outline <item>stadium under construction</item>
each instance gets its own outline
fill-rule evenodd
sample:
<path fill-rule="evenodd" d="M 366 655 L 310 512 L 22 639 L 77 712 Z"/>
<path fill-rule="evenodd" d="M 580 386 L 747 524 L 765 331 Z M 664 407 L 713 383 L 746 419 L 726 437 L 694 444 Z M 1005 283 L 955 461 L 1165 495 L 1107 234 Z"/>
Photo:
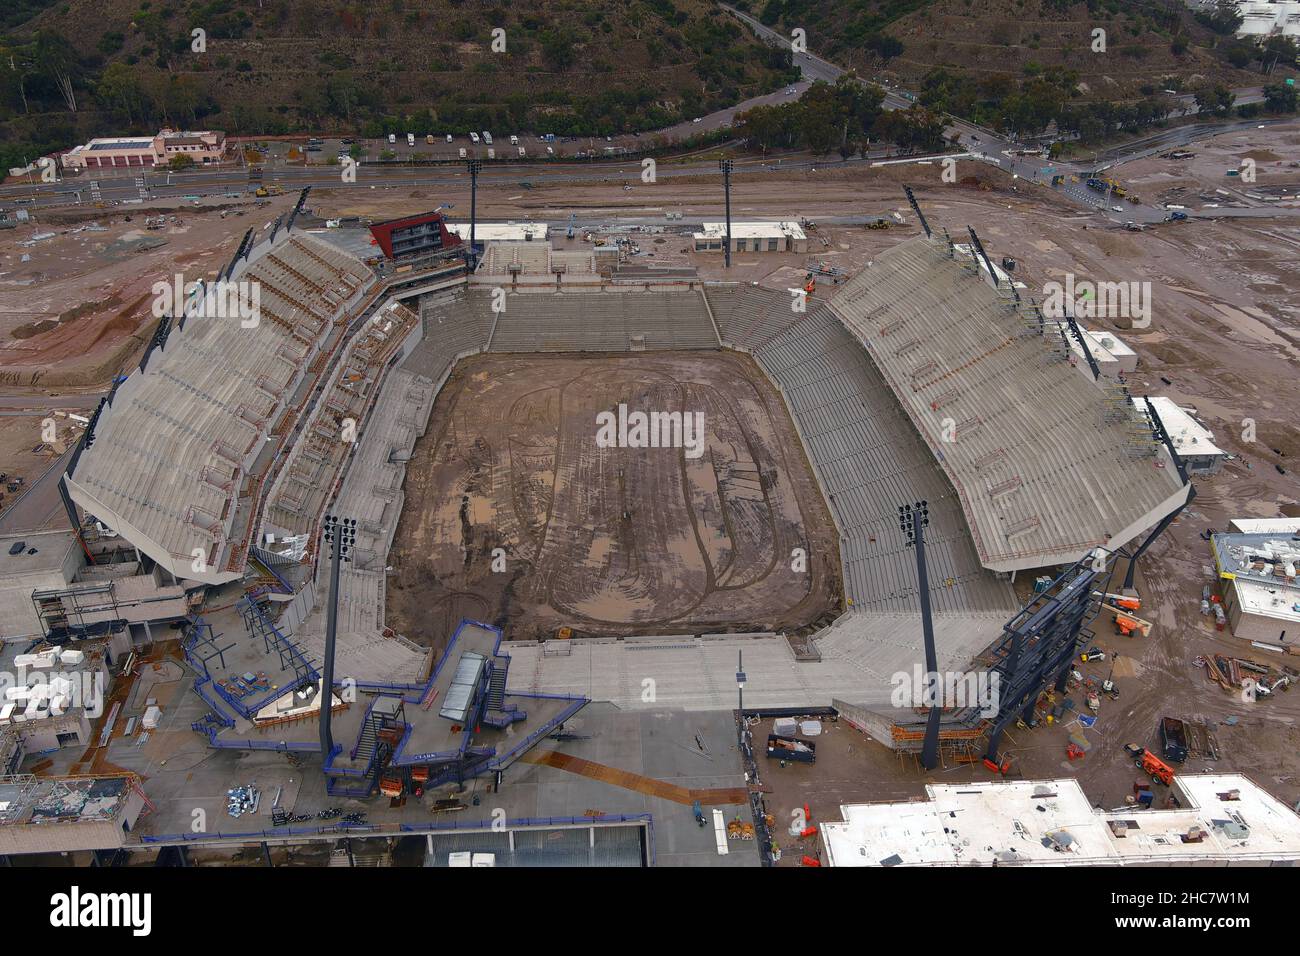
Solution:
<path fill-rule="evenodd" d="M 538 834 L 560 834 L 570 862 L 687 862 L 696 858 L 670 820 L 683 804 L 747 814 L 764 834 L 762 804 L 741 764 L 752 745 L 735 711 L 791 714 L 832 707 L 884 746 L 922 759 L 984 760 L 996 771 L 1003 730 L 1032 710 L 1042 690 L 1062 686 L 1121 558 L 1135 560 L 1191 499 L 1191 484 L 1153 408 L 1104 376 L 1080 376 L 1068 335 L 993 267 L 973 231 L 962 246 L 918 216 L 923 233 L 898 242 L 825 298 L 608 260 L 533 240 L 461 243 L 434 213 L 381 223 L 394 257 L 365 261 L 332 236 L 297 225 L 306 196 L 257 243 L 250 232 L 219 279 L 260 288 L 260 320 L 252 326 L 199 314 L 163 318 L 144 358 L 101 404 L 63 478 L 70 519 L 110 526 L 173 582 L 208 593 L 183 623 L 182 655 L 192 692 L 171 702 L 173 725 L 216 755 L 204 772 L 235 786 L 256 772 L 266 807 L 193 833 L 179 809 L 191 784 L 127 741 L 108 742 L 105 760 L 146 780 L 140 821 L 96 849 L 233 846 L 423 835 L 440 866 L 452 852 L 491 848 L 501 863 L 560 859 L 522 850 Z M 671 353 L 718 354 L 739 352 L 778 399 L 757 398 L 779 430 L 788 422 L 800 448 L 755 442 L 752 417 L 701 459 L 665 464 L 689 500 L 691 542 L 666 549 L 687 574 L 700 551 L 711 581 L 825 542 L 814 567 L 834 581 L 800 627 L 774 629 L 781 607 L 748 606 L 729 617 L 633 617 L 625 627 L 587 635 L 579 621 L 539 640 L 511 632 L 527 578 L 498 593 L 453 593 L 446 616 L 407 614 L 408 628 L 394 628 L 393 602 L 420 602 L 393 584 L 413 558 L 404 550 L 415 477 L 450 456 L 473 464 L 434 531 L 466 566 L 501 553 L 530 571 L 559 523 L 540 533 L 515 515 L 558 512 L 561 495 L 584 481 L 630 486 L 627 448 L 608 455 L 594 447 L 594 428 L 568 429 L 564 401 L 495 410 L 502 420 L 544 422 L 551 438 L 495 444 L 457 430 L 467 419 L 438 405 L 477 355 L 562 354 L 634 365 Z M 892 678 L 922 663 L 927 671 L 998 674 L 996 706 L 896 706 Z M 589 547 L 588 575 L 625 573 L 648 536 L 634 507 L 609 505 L 609 538 Z M 651 716 L 706 747 L 729 746 L 735 767 L 704 774 L 649 742 Z M 333 797 L 367 809 L 366 821 L 303 820 Z M 771 590 L 786 608 L 815 592 L 817 577 Z M 1015 576 L 1054 568 L 1027 603 L 1016 597 Z M 784 486 L 798 518 L 770 532 Z M 636 587 L 681 590 L 683 576 L 642 576 Z M 709 844 L 697 859 L 765 862 L 765 851 L 719 857 Z M 47 852 L 48 832 L 26 844 L 14 837 L 5 852 Z M 514 511 L 480 506 L 487 489 L 518 503 Z M 428 816 L 450 803 L 462 812 L 453 825 Z M 676 791 L 662 781 L 678 771 L 696 782 Z M 302 768 L 289 777 L 267 762 L 284 757 Z M 599 602 L 575 603 L 588 620 L 600 618 Z M 624 375 L 636 396 L 648 372 Z M 522 460 L 528 488 L 511 483 Z M 266 826 L 272 807 L 289 826 Z M 801 491 L 801 467 L 816 483 Z"/>

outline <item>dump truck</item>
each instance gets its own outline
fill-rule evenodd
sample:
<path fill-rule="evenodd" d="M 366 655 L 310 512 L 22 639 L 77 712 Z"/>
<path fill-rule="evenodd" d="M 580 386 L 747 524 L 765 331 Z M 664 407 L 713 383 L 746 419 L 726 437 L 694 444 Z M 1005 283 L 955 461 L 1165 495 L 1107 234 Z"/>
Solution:
<path fill-rule="evenodd" d="M 1184 722 L 1177 718 L 1165 716 L 1161 719 L 1160 732 L 1164 757 L 1177 763 L 1182 763 L 1186 761 L 1189 752 L 1188 739 Z"/>

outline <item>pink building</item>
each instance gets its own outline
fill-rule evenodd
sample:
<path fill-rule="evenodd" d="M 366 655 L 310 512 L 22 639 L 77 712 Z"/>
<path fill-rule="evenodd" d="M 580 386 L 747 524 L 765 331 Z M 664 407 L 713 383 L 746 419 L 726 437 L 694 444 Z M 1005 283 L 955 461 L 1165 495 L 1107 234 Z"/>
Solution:
<path fill-rule="evenodd" d="M 178 132 L 165 128 L 152 138 L 140 137 L 100 138 L 76 147 L 62 156 L 64 167 L 70 169 L 86 169 L 140 167 L 149 167 L 168 164 L 174 156 L 189 156 L 197 166 L 220 164 L 225 154 L 225 133 L 217 131 Z"/>

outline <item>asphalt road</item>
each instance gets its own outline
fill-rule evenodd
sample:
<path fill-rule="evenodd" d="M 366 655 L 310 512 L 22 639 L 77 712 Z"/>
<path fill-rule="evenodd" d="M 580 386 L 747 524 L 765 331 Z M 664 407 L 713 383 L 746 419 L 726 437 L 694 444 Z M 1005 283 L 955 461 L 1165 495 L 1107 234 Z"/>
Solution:
<path fill-rule="evenodd" d="M 1016 176 L 1048 187 L 1054 173 L 1082 179 L 1098 171 L 1221 132 L 1278 123 L 1286 120 L 1248 121 L 1226 124 L 1195 124 L 1158 132 L 1099 154 L 1087 162 L 1053 162 L 1041 157 L 1015 155 L 1021 146 L 1009 137 L 956 118 L 945 131 L 973 155 Z M 481 186 L 517 188 L 523 183 L 620 182 L 636 188 L 640 181 L 640 159 L 626 158 L 620 161 L 549 162 L 545 165 L 493 163 L 478 177 Z M 142 198 L 136 179 L 143 171 L 123 169 L 68 178 L 57 184 L 23 183 L 0 187 L 0 196 L 31 209 L 90 202 L 90 182 L 97 182 L 101 199 L 113 203 L 136 203 Z M 794 54 L 803 78 L 795 85 L 660 131 L 675 140 L 731 127 L 737 114 L 758 105 L 787 102 L 800 96 L 815 81 L 835 82 L 846 71 L 809 51 Z M 243 168 L 225 168 L 218 170 L 175 173 L 162 170 L 145 173 L 149 199 L 194 200 L 225 196 L 242 199 L 253 189 Z M 442 166 L 359 166 L 355 188 L 437 187 L 464 184 L 467 175 L 454 160 Z M 1116 201 L 1077 184 L 1054 187 L 1066 198 L 1085 210 L 1098 212 L 1115 221 L 1157 222 L 1169 216 L 1164 208 Z M 330 187 L 342 185 L 339 167 L 272 165 L 264 170 L 263 181 L 294 192 L 308 185 Z M 724 4 L 719 4 L 767 43 L 788 47 L 791 39 L 767 27 L 753 17 Z M 697 175 L 715 168 L 711 161 L 691 164 L 661 164 L 656 174 L 662 178 Z M 911 92 L 887 88 L 883 103 L 885 109 L 906 109 L 916 101 Z M 867 161 L 859 158 L 847 161 L 785 161 L 780 168 L 829 167 Z M 1262 87 L 1235 90 L 1240 104 L 1262 100 Z M 1175 115 L 1190 115 L 1195 112 L 1193 96 L 1186 94 L 1176 97 L 1186 107 Z M 772 169 L 767 163 L 738 163 L 748 171 Z M 1288 214 L 1287 210 L 1268 208 L 1267 215 Z"/>

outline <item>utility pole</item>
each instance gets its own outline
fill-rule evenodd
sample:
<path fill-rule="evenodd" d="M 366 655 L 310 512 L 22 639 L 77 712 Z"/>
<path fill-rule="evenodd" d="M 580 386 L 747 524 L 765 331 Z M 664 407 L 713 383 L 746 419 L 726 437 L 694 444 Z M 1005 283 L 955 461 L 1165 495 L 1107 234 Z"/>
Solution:
<path fill-rule="evenodd" d="M 743 691 L 746 680 L 746 676 L 743 670 L 743 650 L 738 652 L 738 668 L 736 676 L 738 691 L 739 731 L 739 742 L 743 751 L 745 732 L 745 725 L 743 709 Z"/>
<path fill-rule="evenodd" d="M 351 561 L 350 550 L 355 545 L 356 519 L 341 519 L 337 516 L 326 515 L 324 522 L 324 540 L 331 545 L 331 560 L 329 602 L 327 609 L 327 625 L 322 680 L 320 692 L 320 738 L 323 762 L 327 762 L 333 750 L 333 740 L 331 730 L 331 710 L 339 595 L 340 568 L 343 561 Z"/>
<path fill-rule="evenodd" d="M 943 682 L 939 675 L 928 583 L 928 575 L 924 547 L 924 530 L 928 525 L 928 502 L 924 500 L 912 504 L 898 507 L 900 529 L 907 540 L 907 545 L 915 548 L 926 665 L 926 679 L 929 709 L 921 760 L 924 769 L 932 770 L 937 766 Z"/>
<path fill-rule="evenodd" d="M 725 207 L 725 226 L 726 230 L 724 247 L 725 257 L 725 267 L 729 269 L 731 265 L 731 253 L 732 247 L 731 224 L 730 187 L 730 178 L 733 167 L 733 161 L 729 159 L 722 159 L 719 165 L 724 177 Z"/>
<path fill-rule="evenodd" d="M 470 233 L 468 258 L 469 270 L 472 275 L 477 265 L 475 239 L 476 215 L 476 200 L 477 178 L 482 166 L 482 161 L 475 159 L 467 160 L 467 166 L 471 179 L 471 212 Z"/>

